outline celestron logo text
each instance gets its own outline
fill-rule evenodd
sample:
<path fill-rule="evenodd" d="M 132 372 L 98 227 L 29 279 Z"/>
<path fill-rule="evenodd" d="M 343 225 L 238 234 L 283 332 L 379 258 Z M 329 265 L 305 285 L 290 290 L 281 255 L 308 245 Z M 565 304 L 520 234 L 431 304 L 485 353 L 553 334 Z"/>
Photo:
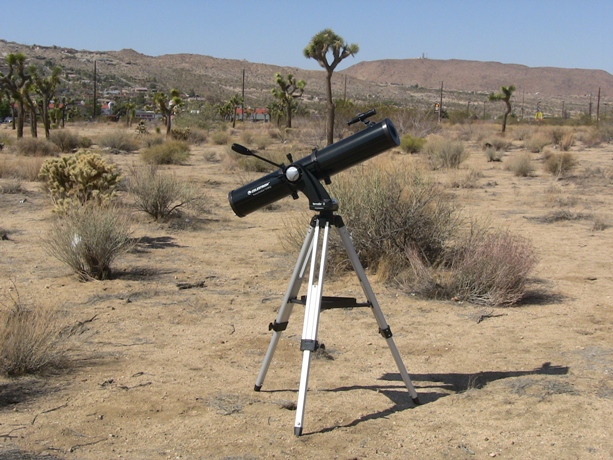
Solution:
<path fill-rule="evenodd" d="M 256 195 L 269 188 L 270 188 L 270 182 L 267 183 L 262 185 L 261 185 L 247 192 L 248 195 Z"/>

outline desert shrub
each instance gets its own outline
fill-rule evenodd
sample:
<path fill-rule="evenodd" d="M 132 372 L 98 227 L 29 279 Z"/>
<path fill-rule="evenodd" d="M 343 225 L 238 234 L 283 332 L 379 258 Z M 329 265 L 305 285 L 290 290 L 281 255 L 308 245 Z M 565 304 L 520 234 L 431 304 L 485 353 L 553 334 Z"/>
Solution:
<path fill-rule="evenodd" d="M 596 133 L 599 139 L 603 142 L 609 143 L 613 142 L 613 125 L 609 120 L 609 123 L 601 122 L 596 129 Z"/>
<path fill-rule="evenodd" d="M 338 199 L 341 213 L 345 219 L 362 264 L 376 270 L 385 268 L 385 278 L 392 279 L 411 268 L 406 251 L 415 251 L 427 266 L 435 265 L 443 255 L 448 241 L 456 232 L 460 219 L 456 206 L 449 200 L 444 191 L 420 170 L 404 163 L 379 160 L 337 175 L 330 186 L 331 196 Z"/>
<path fill-rule="evenodd" d="M 170 134 L 171 138 L 175 140 L 183 141 L 187 141 L 189 139 L 190 133 L 191 131 L 189 127 L 182 128 L 176 127 L 172 127 Z"/>
<path fill-rule="evenodd" d="M 423 151 L 427 154 L 430 165 L 434 169 L 441 169 L 439 168 L 452 169 L 457 168 L 469 157 L 470 152 L 464 149 L 464 144 L 460 141 L 455 141 L 443 138 L 444 137 L 435 136 L 430 138 L 424 147 Z"/>
<path fill-rule="evenodd" d="M 157 135 L 153 135 L 143 136 L 142 139 L 142 143 L 145 148 L 148 148 L 157 145 L 159 145 L 165 142 L 165 136 L 155 134 Z"/>
<path fill-rule="evenodd" d="M 252 144 L 253 140 L 253 133 L 250 131 L 243 131 L 241 134 L 241 142 L 244 144 L 248 145 Z"/>
<path fill-rule="evenodd" d="M 403 135 L 400 140 L 400 147 L 403 152 L 408 153 L 419 153 L 423 148 L 426 143 L 426 139 L 409 135 Z"/>
<path fill-rule="evenodd" d="M 265 135 L 257 135 L 259 136 L 255 136 L 253 141 L 255 145 L 257 150 L 264 150 L 272 143 L 272 139 L 269 136 Z"/>
<path fill-rule="evenodd" d="M 128 132 L 120 130 L 117 130 L 101 135 L 98 140 L 98 144 L 102 147 L 108 148 L 114 150 L 129 152 L 135 151 L 139 149 L 139 144 L 134 135 Z"/>
<path fill-rule="evenodd" d="M 222 131 L 215 131 L 211 136 L 211 140 L 214 144 L 219 145 L 227 145 L 230 139 L 230 135 L 226 132 Z"/>
<path fill-rule="evenodd" d="M 128 181 L 128 189 L 135 201 L 137 209 L 146 213 L 157 220 L 166 219 L 183 208 L 191 208 L 202 209 L 205 199 L 201 193 L 188 184 L 178 179 L 175 175 L 167 173 L 160 173 L 155 164 L 142 167 L 136 167 L 131 169 Z"/>
<path fill-rule="evenodd" d="M 577 164 L 575 156 L 569 152 L 545 152 L 543 165 L 544 169 L 551 174 L 558 177 L 563 177 L 575 168 Z"/>
<path fill-rule="evenodd" d="M 106 202 L 113 198 L 115 190 L 120 180 L 120 175 L 116 170 L 115 166 L 107 164 L 98 154 L 85 151 L 80 151 L 73 155 L 50 159 L 46 160 L 41 167 L 39 175 L 51 197 L 58 211 L 63 211 L 74 205 L 83 205 L 88 202 L 92 201 L 99 204 Z"/>
<path fill-rule="evenodd" d="M 190 157 L 190 148 L 186 141 L 169 140 L 161 144 L 155 145 L 144 149 L 140 152 L 140 156 L 144 163 L 161 165 L 164 164 L 182 164 Z"/>
<path fill-rule="evenodd" d="M 488 139 L 483 145 L 483 149 L 485 150 L 494 148 L 493 149 L 497 151 L 506 151 L 509 147 L 511 143 L 506 139 L 498 136 Z"/>
<path fill-rule="evenodd" d="M 13 146 L 16 154 L 24 156 L 34 156 L 38 157 L 49 156 L 54 156 L 58 154 L 59 148 L 53 143 L 45 139 L 33 138 L 20 138 Z"/>
<path fill-rule="evenodd" d="M 58 308 L 27 304 L 20 299 L 17 291 L 13 290 L 7 304 L 0 304 L 0 375 L 13 378 L 30 374 L 34 374 L 66 367 L 68 363 L 72 335 L 64 316 Z"/>
<path fill-rule="evenodd" d="M 68 130 L 53 130 L 50 135 L 50 139 L 53 143 L 57 145 L 60 151 L 65 153 L 70 152 L 82 146 L 80 137 L 76 134 Z"/>
<path fill-rule="evenodd" d="M 504 152 L 500 150 L 496 150 L 495 148 L 491 147 L 486 147 L 485 151 L 484 152 L 488 162 L 500 162 L 504 156 Z"/>
<path fill-rule="evenodd" d="M 45 160 L 43 157 L 19 157 L 15 159 L 0 158 L 0 177 L 7 178 L 20 179 L 30 181 L 34 181 L 38 180 L 38 175 L 42 165 Z"/>
<path fill-rule="evenodd" d="M 99 206 L 91 203 L 84 206 L 70 208 L 62 217 L 55 218 L 48 235 L 43 241 L 43 246 L 47 253 L 69 266 L 80 279 L 85 281 L 93 279 L 101 280 L 108 279 L 111 275 L 111 265 L 116 258 L 129 250 L 134 246 L 134 242 L 130 236 L 130 224 L 128 218 L 118 209 L 112 206 Z"/>
<path fill-rule="evenodd" d="M 15 194 L 19 193 L 23 191 L 22 184 L 21 180 L 14 178 L 6 179 L 0 182 L 0 194 Z"/>
<path fill-rule="evenodd" d="M 191 128 L 187 140 L 188 143 L 198 145 L 206 143 L 208 139 L 208 134 L 205 130 L 198 128 Z"/>
<path fill-rule="evenodd" d="M 525 143 L 525 148 L 533 153 L 540 153 L 546 145 L 552 144 L 552 140 L 550 135 L 542 131 L 536 131 Z"/>
<path fill-rule="evenodd" d="M 563 151 L 569 151 L 572 146 L 574 145 L 575 141 L 575 137 L 573 133 L 571 132 L 567 132 L 567 133 L 563 135 L 558 144 Z"/>
<path fill-rule="evenodd" d="M 538 261 L 534 248 L 529 240 L 505 230 L 498 229 L 487 231 L 475 231 L 461 244 L 455 253 L 451 265 L 452 274 L 449 283 L 448 290 L 457 300 L 464 300 L 472 303 L 496 306 L 503 306 L 512 305 L 520 301 L 525 294 L 526 286 L 530 274 Z"/>
<path fill-rule="evenodd" d="M 479 186 L 478 182 L 484 175 L 479 171 L 471 168 L 468 172 L 460 174 L 459 170 L 450 181 L 450 187 L 455 188 L 478 188 Z"/>
<path fill-rule="evenodd" d="M 529 153 L 527 152 L 522 152 L 510 158 L 505 164 L 505 169 L 514 173 L 515 176 L 522 177 L 526 177 L 530 176 L 534 173 L 535 169 L 533 162 Z"/>

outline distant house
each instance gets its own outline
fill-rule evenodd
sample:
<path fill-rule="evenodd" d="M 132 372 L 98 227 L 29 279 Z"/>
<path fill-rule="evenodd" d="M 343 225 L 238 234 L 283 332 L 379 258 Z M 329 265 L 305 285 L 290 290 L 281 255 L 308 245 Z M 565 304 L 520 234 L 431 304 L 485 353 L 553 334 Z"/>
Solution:
<path fill-rule="evenodd" d="M 253 121 L 255 122 L 260 121 L 269 122 L 270 120 L 270 116 L 267 108 L 254 108 L 256 109 L 249 108 L 245 108 L 244 113 L 245 114 L 244 119 L 246 121 Z M 241 107 L 236 108 L 236 116 L 237 120 L 242 119 L 243 111 Z"/>

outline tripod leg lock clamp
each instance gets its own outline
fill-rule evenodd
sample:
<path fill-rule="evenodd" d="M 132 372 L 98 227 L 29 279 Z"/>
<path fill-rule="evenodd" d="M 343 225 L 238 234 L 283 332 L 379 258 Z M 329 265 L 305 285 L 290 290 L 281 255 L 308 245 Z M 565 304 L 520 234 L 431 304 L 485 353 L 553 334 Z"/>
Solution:
<path fill-rule="evenodd" d="M 387 339 L 392 337 L 392 332 L 389 326 L 387 328 L 383 329 L 379 328 L 379 332 L 383 338 Z"/>
<path fill-rule="evenodd" d="M 301 351 L 305 351 L 307 350 L 312 352 L 316 351 L 319 347 L 319 345 L 318 341 L 314 340 L 306 339 L 302 339 L 301 342 L 301 348 L 300 346 Z"/>
<path fill-rule="evenodd" d="M 288 322 L 277 323 L 276 320 L 271 323 L 269 323 L 268 331 L 272 330 L 276 332 L 280 332 L 286 330 L 288 323 Z"/>

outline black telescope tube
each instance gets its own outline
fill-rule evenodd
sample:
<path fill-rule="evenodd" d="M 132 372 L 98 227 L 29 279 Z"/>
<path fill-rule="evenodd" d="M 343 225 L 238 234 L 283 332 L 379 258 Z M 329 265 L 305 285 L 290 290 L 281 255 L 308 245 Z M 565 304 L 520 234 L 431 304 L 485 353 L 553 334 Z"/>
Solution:
<path fill-rule="evenodd" d="M 348 137 L 311 154 L 295 162 L 295 164 L 312 174 L 317 180 L 321 181 L 377 155 L 400 144 L 399 136 L 391 120 L 387 118 L 381 122 L 370 125 L 364 129 Z M 299 189 L 298 184 L 292 184 L 285 177 L 284 170 L 278 170 L 230 192 L 228 198 L 232 209 L 238 217 L 243 217 L 261 208 L 290 195 Z"/>

